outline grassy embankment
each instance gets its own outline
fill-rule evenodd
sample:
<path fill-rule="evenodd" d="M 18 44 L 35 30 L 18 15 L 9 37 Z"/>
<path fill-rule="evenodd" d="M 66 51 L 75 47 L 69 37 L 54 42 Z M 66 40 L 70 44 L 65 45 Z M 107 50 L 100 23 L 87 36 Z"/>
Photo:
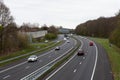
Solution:
<path fill-rule="evenodd" d="M 109 40 L 107 39 L 93 38 L 91 38 L 102 45 L 106 50 L 108 54 L 110 62 L 111 62 L 112 72 L 113 70 L 113 75 L 115 80 L 120 80 L 120 48 L 119 48 L 114 45 L 113 44 L 110 48 L 109 44 Z"/>

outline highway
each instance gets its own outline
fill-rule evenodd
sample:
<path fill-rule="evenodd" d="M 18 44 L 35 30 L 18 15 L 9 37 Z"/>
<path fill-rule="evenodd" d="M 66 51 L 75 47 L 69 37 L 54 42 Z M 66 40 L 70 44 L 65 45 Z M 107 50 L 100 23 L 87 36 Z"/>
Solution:
<path fill-rule="evenodd" d="M 81 41 L 81 48 L 85 51 L 85 55 L 83 56 L 77 56 L 77 52 L 66 62 L 58 68 L 57 69 L 53 71 L 44 78 L 42 79 L 45 80 L 113 80 L 113 77 L 111 69 L 109 62 L 108 57 L 105 50 L 102 46 L 97 43 L 94 42 L 94 46 L 89 46 L 89 44 L 90 40 L 86 38 L 78 36 L 75 36 L 77 39 Z M 65 43 L 60 46 L 61 48 L 61 50 L 60 51 L 56 51 L 53 49 L 49 51 L 39 55 L 36 56 L 40 56 L 39 57 L 37 62 L 29 63 L 27 62 L 27 58 L 23 59 L 20 60 L 14 63 L 0 68 L 0 80 L 19 80 L 24 77 L 30 74 L 36 70 L 43 67 L 44 66 L 48 64 L 61 56 L 65 54 L 73 48 L 77 44 L 75 40 L 71 38 L 69 39 L 70 43 L 65 42 Z M 62 36 L 61 38 L 58 39 L 62 39 Z"/>
<path fill-rule="evenodd" d="M 81 37 L 77 38 L 82 41 L 80 42 L 82 43 L 81 48 L 84 49 L 84 50 L 86 54 L 85 56 L 77 56 L 77 53 L 73 56 L 64 64 L 44 78 L 43 80 L 113 80 L 112 74 L 111 73 L 111 69 L 109 63 L 108 58 L 104 49 L 99 45 L 95 43 L 94 42 L 94 46 L 89 46 L 89 42 L 90 40 L 86 38 Z"/>
<path fill-rule="evenodd" d="M 24 77 L 28 75 L 34 71 L 40 68 L 49 63 L 63 54 L 65 54 L 74 47 L 75 47 L 76 43 L 77 42 L 73 39 L 71 38 L 69 39 L 70 43 L 65 42 L 65 43 L 60 46 L 62 48 L 58 51 L 55 51 L 54 49 L 47 52 L 41 55 L 36 55 L 39 57 L 37 62 L 28 63 L 27 60 L 27 58 L 21 60 L 17 62 L 10 65 L 5 66 L 0 68 L 0 80 L 19 80 Z"/>

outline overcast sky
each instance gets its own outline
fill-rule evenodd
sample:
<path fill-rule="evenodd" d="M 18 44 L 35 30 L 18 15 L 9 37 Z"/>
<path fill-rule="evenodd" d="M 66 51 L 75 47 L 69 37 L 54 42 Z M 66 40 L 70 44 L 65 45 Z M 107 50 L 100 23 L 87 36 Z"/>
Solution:
<path fill-rule="evenodd" d="M 85 22 L 85 21 L 95 19 L 101 16 L 103 16 L 108 17 L 113 16 L 119 11 L 120 7 L 120 0 L 4 0 L 4 2 L 10 9 L 11 13 L 14 17 L 15 18 L 15 22 L 20 25 L 24 22 L 37 23 L 39 23 L 39 25 L 48 24 L 46 25 L 51 25 L 62 26 L 66 28 L 74 28 L 79 24 Z"/>

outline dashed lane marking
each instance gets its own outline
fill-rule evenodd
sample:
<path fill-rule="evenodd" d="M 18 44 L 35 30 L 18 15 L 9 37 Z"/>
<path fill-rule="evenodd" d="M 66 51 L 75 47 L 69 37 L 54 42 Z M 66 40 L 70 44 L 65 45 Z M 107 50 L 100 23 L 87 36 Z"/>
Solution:
<path fill-rule="evenodd" d="M 81 64 L 82 64 L 82 62 L 78 63 Z"/>
<path fill-rule="evenodd" d="M 31 68 L 29 67 L 31 66 L 27 66 L 27 67 L 24 68 L 26 69 Z"/>
<path fill-rule="evenodd" d="M 78 69 L 74 69 L 73 73 L 74 71 L 74 74 L 77 70 Z"/>
<path fill-rule="evenodd" d="M 9 75 L 6 76 L 2 78 L 5 79 L 11 76 Z"/>

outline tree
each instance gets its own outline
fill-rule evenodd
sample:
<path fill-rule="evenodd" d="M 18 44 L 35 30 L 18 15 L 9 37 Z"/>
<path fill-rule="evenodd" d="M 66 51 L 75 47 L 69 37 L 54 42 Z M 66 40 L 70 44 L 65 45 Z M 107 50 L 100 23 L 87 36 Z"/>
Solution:
<path fill-rule="evenodd" d="M 5 26 L 5 30 L 4 33 L 5 33 L 3 38 L 4 38 L 3 48 L 6 52 L 10 52 L 14 50 L 16 48 L 18 48 L 18 41 L 19 41 L 17 37 L 17 35 L 18 29 L 16 24 L 14 23 L 10 23 L 9 26 L 8 24 L 6 28 Z"/>
<path fill-rule="evenodd" d="M 45 23 L 42 27 L 41 25 L 41 30 L 48 30 L 49 29 L 47 25 Z"/>
<path fill-rule="evenodd" d="M 117 27 L 112 33 L 109 39 L 111 43 L 112 43 L 119 47 L 120 49 L 120 21 L 118 21 Z"/>
<path fill-rule="evenodd" d="M 19 31 L 26 32 L 30 32 L 39 31 L 40 30 L 39 25 L 38 23 L 30 24 L 32 23 L 23 23 L 19 29 L 21 30 Z"/>
<path fill-rule="evenodd" d="M 0 51 L 4 50 L 3 49 L 4 41 L 5 35 L 4 37 L 5 31 L 5 27 L 9 24 L 13 22 L 13 18 L 10 14 L 9 8 L 5 6 L 6 5 L 2 2 L 0 2 L 0 26 L 1 24 L 0 33 L 0 44 L 1 42 L 0 47 Z"/>
<path fill-rule="evenodd" d="M 58 30 L 54 25 L 53 25 L 49 27 L 48 32 L 51 33 L 56 34 L 57 36 Z"/>
<path fill-rule="evenodd" d="M 45 35 L 45 39 L 49 40 L 53 40 L 53 39 L 57 38 L 57 35 L 52 33 L 49 33 Z"/>
<path fill-rule="evenodd" d="M 0 22 L 1 26 L 5 27 L 9 24 L 13 22 L 13 18 L 10 14 L 9 8 L 5 6 L 5 4 L 1 2 L 0 3 Z"/>
<path fill-rule="evenodd" d="M 104 18 L 106 17 L 101 17 L 95 20 L 90 20 L 84 23 L 78 25 L 75 30 L 77 34 L 88 36 L 101 37 L 109 38 L 107 37 L 109 37 L 111 32 L 115 29 L 117 25 L 116 26 L 118 19 L 119 21 L 118 16 L 113 16 L 115 17 Z"/>

